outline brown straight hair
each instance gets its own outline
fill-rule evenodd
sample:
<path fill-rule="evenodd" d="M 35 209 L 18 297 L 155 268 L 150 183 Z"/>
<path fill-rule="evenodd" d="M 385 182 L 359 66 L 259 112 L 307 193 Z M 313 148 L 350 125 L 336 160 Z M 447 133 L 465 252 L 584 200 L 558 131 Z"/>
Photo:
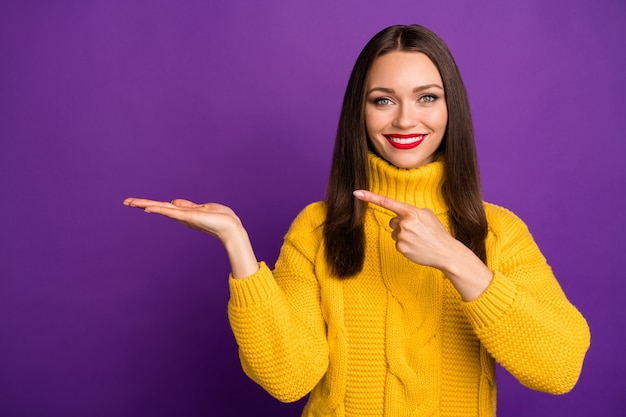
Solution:
<path fill-rule="evenodd" d="M 358 274 L 363 267 L 365 252 L 364 216 L 367 204 L 354 198 L 352 192 L 357 189 L 369 189 L 368 152 L 373 151 L 366 133 L 364 112 L 368 74 L 375 59 L 392 51 L 411 51 L 425 53 L 436 66 L 443 81 L 448 113 L 446 132 L 437 153 L 444 155 L 445 161 L 443 191 L 449 210 L 449 219 L 452 235 L 473 251 L 482 261 L 486 262 L 485 238 L 487 234 L 487 222 L 483 205 L 473 127 L 467 93 L 458 68 L 447 46 L 436 34 L 419 25 L 398 25 L 386 28 L 374 36 L 362 50 L 354 66 L 347 85 L 339 121 L 325 201 L 327 212 L 324 230 L 325 256 L 331 270 L 337 277 L 346 278 Z"/>

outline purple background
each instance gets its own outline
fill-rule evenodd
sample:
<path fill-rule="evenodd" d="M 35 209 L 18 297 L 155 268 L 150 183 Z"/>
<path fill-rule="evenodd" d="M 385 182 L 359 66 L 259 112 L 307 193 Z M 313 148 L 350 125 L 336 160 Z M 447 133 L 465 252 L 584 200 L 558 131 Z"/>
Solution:
<path fill-rule="evenodd" d="M 440 1 L 188 1 L 69 0 L 61 1 L 3 0 L 0 6 L 0 188 L 2 200 L 0 225 L 0 417 L 298 415 L 303 402 L 284 406 L 243 375 L 226 315 L 228 263 L 223 249 L 211 238 L 165 219 L 121 206 L 124 196 L 141 196 L 168 200 L 179 197 L 230 204 L 248 226 L 259 258 L 274 264 L 283 236 L 296 213 L 308 203 L 323 198 L 341 100 L 351 67 L 364 43 L 377 31 L 394 23 L 421 23 L 439 33 L 449 45 L 462 71 L 472 102 L 486 200 L 511 208 L 527 222 L 572 302 L 586 315 L 592 331 L 592 344 L 579 383 L 572 393 L 558 397 L 527 390 L 500 369 L 499 414 L 503 416 L 617 416 L 623 408 L 625 357 L 623 258 L 625 222 L 618 200 L 625 187 L 624 157 L 626 9 L 624 0 Z"/>

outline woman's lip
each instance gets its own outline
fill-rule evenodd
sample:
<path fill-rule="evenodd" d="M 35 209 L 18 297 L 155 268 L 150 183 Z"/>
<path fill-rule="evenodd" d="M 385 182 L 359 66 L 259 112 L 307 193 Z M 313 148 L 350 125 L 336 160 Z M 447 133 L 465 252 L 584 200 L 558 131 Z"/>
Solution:
<path fill-rule="evenodd" d="M 386 134 L 385 137 L 398 138 L 412 138 L 416 137 L 425 136 L 425 134 Z"/>
<path fill-rule="evenodd" d="M 427 134 L 390 134 L 388 135 L 384 135 L 387 140 L 394 148 L 404 150 L 408 149 L 412 149 L 420 145 L 423 141 L 426 138 Z"/>

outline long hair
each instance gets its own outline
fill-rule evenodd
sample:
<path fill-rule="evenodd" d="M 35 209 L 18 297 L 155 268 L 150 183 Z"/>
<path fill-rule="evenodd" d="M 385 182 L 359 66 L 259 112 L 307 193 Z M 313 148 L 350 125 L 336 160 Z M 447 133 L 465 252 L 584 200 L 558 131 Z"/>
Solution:
<path fill-rule="evenodd" d="M 486 261 L 485 238 L 487 234 L 487 222 L 483 205 L 473 127 L 467 93 L 458 68 L 447 46 L 436 34 L 419 25 L 387 27 L 372 38 L 358 56 L 347 85 L 339 121 L 325 201 L 327 212 L 324 230 L 325 256 L 331 270 L 337 277 L 346 278 L 359 273 L 363 267 L 365 252 L 364 216 L 367 203 L 354 198 L 352 192 L 356 189 L 369 189 L 368 152 L 372 149 L 366 134 L 365 113 L 366 85 L 370 69 L 375 59 L 392 51 L 411 51 L 424 53 L 436 66 L 443 81 L 448 113 L 447 127 L 441 144 L 436 152 L 445 156 L 443 194 L 449 209 L 449 220 L 452 234 L 474 252 L 481 260 Z"/>

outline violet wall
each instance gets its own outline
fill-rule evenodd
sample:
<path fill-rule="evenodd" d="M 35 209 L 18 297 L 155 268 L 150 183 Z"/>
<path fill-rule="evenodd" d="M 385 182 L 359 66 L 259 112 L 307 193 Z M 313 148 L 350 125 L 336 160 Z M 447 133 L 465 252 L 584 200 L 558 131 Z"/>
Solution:
<path fill-rule="evenodd" d="M 0 220 L 0 417 L 68 417 L 298 415 L 303 403 L 281 405 L 243 375 L 226 315 L 228 265 L 223 249 L 211 238 L 174 223 L 121 205 L 124 196 L 223 202 L 234 207 L 248 227 L 259 256 L 273 265 L 286 229 L 301 207 L 323 197 L 341 99 L 351 67 L 364 43 L 377 31 L 394 23 L 420 23 L 438 32 L 449 44 L 462 71 L 472 101 L 486 199 L 512 209 L 527 222 L 572 302 L 587 316 L 594 337 L 579 384 L 569 395 L 557 397 L 530 391 L 500 371 L 499 414 L 503 416 L 621 416 L 626 373 L 623 253 L 625 222 L 620 203 L 625 186 L 624 158 L 626 5 L 622 0 L 432 1 L 274 1 L 4 0 L 0 5 L 0 194 L 3 199 Z"/>

